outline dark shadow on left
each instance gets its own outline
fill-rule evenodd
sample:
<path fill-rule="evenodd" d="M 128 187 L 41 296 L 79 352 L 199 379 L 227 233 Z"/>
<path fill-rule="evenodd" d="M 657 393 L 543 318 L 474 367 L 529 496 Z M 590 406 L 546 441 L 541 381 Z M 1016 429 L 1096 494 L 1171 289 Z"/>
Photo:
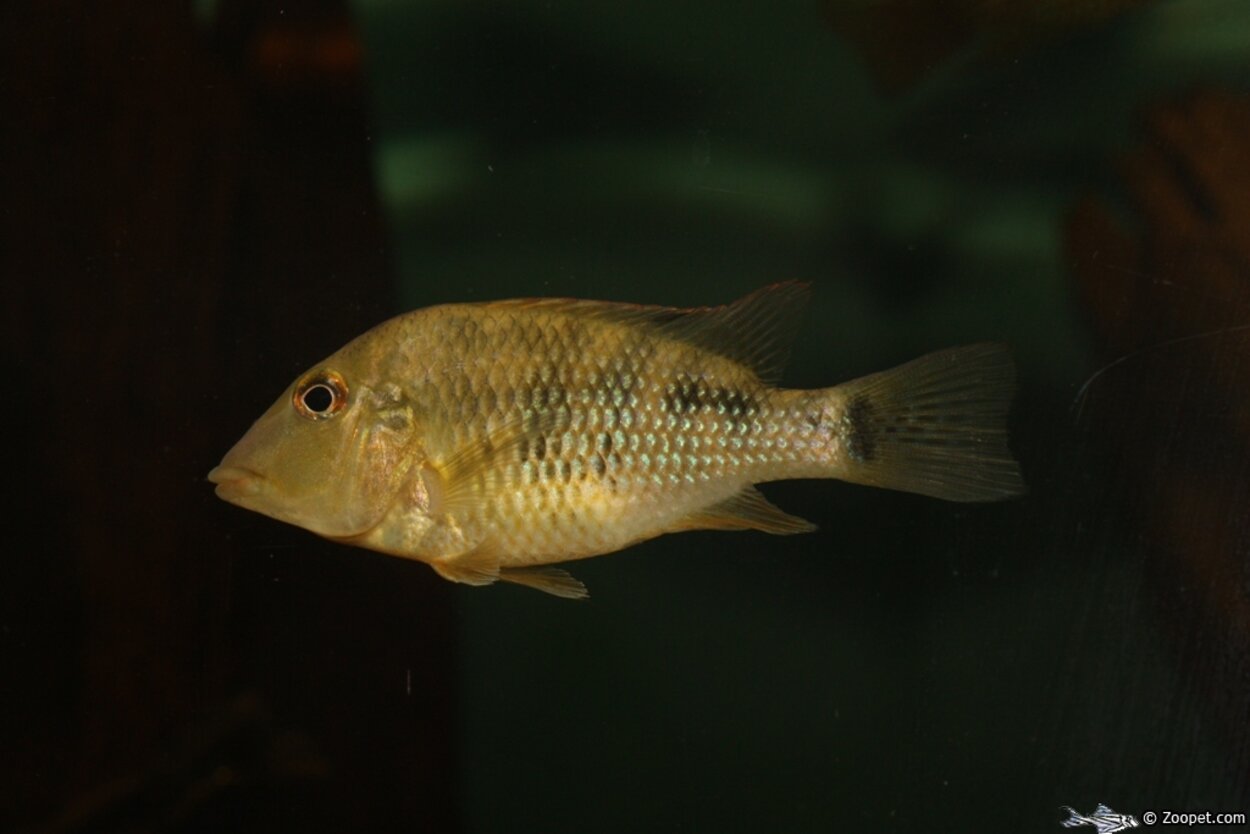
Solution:
<path fill-rule="evenodd" d="M 370 133 L 359 42 L 342 0 L 281 4 L 259 0 L 225 0 L 198 23 L 189 3 L 125 0 L 83 5 L 19 0 L 0 10 L 0 74 L 9 100 L 3 133 L 8 155 L 0 216 L 9 474 L 0 610 L 0 750 L 0 828 L 36 831 L 458 831 L 453 748 L 453 631 L 450 587 L 418 565 L 343 548 L 218 502 L 203 476 L 295 373 L 392 312 L 393 283 L 371 174 Z"/>

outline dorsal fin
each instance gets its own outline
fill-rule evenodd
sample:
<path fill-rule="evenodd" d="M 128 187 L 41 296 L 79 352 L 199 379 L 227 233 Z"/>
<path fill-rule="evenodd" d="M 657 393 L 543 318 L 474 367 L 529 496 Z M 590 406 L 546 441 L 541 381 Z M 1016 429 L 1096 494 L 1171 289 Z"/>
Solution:
<path fill-rule="evenodd" d="M 741 363 L 754 371 L 763 382 L 776 383 L 787 361 L 797 330 L 797 326 L 810 296 L 810 285 L 798 282 L 785 282 L 764 287 L 728 305 L 709 308 L 697 308 L 660 326 L 665 335 L 693 344 Z"/>
<path fill-rule="evenodd" d="M 806 283 L 790 281 L 766 286 L 730 304 L 715 307 L 681 308 L 569 299 L 520 299 L 486 303 L 490 306 L 545 308 L 579 316 L 655 329 L 659 335 L 683 341 L 740 363 L 750 369 L 765 383 L 776 383 L 788 358 L 798 324 L 810 295 L 810 286 Z"/>

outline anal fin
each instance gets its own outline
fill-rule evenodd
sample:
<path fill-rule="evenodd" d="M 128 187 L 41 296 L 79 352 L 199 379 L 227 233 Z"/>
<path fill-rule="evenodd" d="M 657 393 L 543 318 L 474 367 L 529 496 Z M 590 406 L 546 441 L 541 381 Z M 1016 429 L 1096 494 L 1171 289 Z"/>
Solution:
<path fill-rule="evenodd" d="M 502 580 L 529 587 L 556 596 L 568 599 L 587 599 L 589 595 L 585 585 L 561 568 L 543 566 L 539 567 L 501 568 L 497 577 Z"/>
<path fill-rule="evenodd" d="M 791 534 L 809 532 L 817 529 L 815 525 L 801 518 L 786 513 L 771 503 L 752 485 L 747 485 L 741 491 L 727 499 L 699 510 L 683 518 L 671 528 L 670 532 L 701 529 L 732 530 L 751 529 L 773 534 Z"/>

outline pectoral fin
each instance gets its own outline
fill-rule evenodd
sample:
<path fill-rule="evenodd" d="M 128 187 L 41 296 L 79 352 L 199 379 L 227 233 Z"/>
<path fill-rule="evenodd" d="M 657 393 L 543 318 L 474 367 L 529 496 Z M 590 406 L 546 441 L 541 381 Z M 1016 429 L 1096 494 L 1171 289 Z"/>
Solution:
<path fill-rule="evenodd" d="M 754 486 L 748 485 L 735 495 L 721 502 L 699 510 L 682 519 L 671 528 L 670 532 L 700 529 L 733 530 L 751 529 L 774 534 L 790 534 L 814 531 L 817 527 L 804 519 L 785 513 L 767 500 Z"/>
<path fill-rule="evenodd" d="M 499 579 L 505 581 L 527 586 L 565 599 L 587 599 L 590 595 L 583 584 L 563 569 L 543 566 L 545 567 L 504 568 L 499 571 Z"/>
<path fill-rule="evenodd" d="M 431 497 L 431 512 L 435 514 L 445 513 L 459 517 L 470 514 L 506 486 L 509 459 L 517 455 L 529 444 L 562 430 L 562 423 L 568 416 L 563 412 L 552 410 L 529 415 L 498 426 L 486 435 L 463 444 L 442 460 L 431 463 L 425 476 Z"/>

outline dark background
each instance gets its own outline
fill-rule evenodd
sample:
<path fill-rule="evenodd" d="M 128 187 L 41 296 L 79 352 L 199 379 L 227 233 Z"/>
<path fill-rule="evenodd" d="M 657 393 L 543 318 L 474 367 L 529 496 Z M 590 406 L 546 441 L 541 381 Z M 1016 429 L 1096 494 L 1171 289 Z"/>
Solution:
<path fill-rule="evenodd" d="M 0 597 L 0 829 L 27 831 L 1056 831 L 1066 804 L 1082 810 L 1250 812 L 1250 393 L 1250 7 L 1236 0 L 1013 4 L 905 0 L 768 3 L 405 2 L 401 0 L 22 2 L 0 10 L 0 133 L 6 153 L 0 204 L 8 473 Z M 785 383 L 822 387 L 960 342 L 999 338 L 1014 345 L 1022 378 L 1011 429 L 1032 492 L 1012 504 L 968 507 L 832 482 L 767 485 L 770 499 L 822 527 L 807 537 L 702 532 L 666 537 L 575 567 L 593 599 L 578 605 L 515 587 L 455 588 L 422 565 L 338 546 L 216 500 L 203 475 L 293 376 L 388 314 L 441 301 L 553 294 L 679 305 L 723 303 L 773 280 L 811 280 L 816 292 Z"/>

